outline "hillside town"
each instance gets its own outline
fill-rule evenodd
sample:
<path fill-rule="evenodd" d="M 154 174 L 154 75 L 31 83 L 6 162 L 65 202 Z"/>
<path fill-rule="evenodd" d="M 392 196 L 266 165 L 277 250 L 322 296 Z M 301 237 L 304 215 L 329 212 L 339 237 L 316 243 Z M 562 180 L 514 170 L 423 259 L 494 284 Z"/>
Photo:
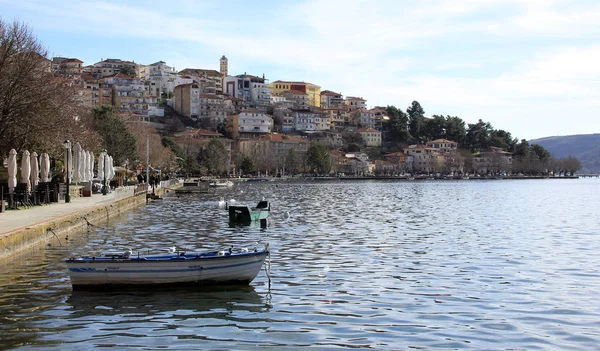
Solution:
<path fill-rule="evenodd" d="M 247 73 L 230 75 L 228 60 L 224 55 L 218 61 L 219 69 L 205 68 L 186 68 L 179 71 L 162 61 L 146 65 L 120 59 L 106 58 L 88 66 L 76 58 L 54 57 L 49 64 L 53 74 L 68 78 L 77 90 L 78 103 L 89 109 L 105 105 L 112 105 L 117 113 L 148 123 L 159 130 L 164 129 L 167 114 L 178 116 L 184 123 L 169 136 L 187 155 L 195 155 L 213 139 L 221 141 L 227 151 L 226 174 L 236 176 L 242 173 L 241 164 L 244 157 L 251 157 L 257 174 L 276 175 L 317 171 L 303 162 L 312 142 L 323 146 L 328 157 L 327 168 L 318 173 L 356 175 L 451 174 L 499 174 L 512 172 L 512 153 L 497 147 L 490 147 L 474 155 L 464 152 L 457 141 L 440 138 L 398 148 L 385 147 L 385 122 L 390 119 L 384 106 L 368 107 L 366 99 L 358 96 L 345 96 L 341 93 L 327 90 L 316 84 L 297 80 L 269 80 L 264 74 L 252 75 Z M 288 168 L 291 149 L 300 162 Z"/>

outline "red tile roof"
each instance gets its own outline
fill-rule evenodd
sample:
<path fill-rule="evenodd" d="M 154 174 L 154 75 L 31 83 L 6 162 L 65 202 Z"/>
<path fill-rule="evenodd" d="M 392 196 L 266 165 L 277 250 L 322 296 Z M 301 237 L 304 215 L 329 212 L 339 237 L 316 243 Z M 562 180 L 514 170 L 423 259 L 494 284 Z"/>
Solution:
<path fill-rule="evenodd" d="M 224 100 L 230 100 L 234 102 L 243 102 L 244 100 L 238 98 L 233 96 L 228 96 L 224 98 L 226 99 Z"/>
<path fill-rule="evenodd" d="M 368 132 L 372 133 L 374 132 L 381 133 L 380 131 L 372 128 L 361 128 L 354 131 L 358 133 L 363 133 Z"/>
<path fill-rule="evenodd" d="M 209 94 L 199 94 L 200 99 L 201 98 L 212 99 L 220 100 L 220 99 L 217 95 Z"/>
<path fill-rule="evenodd" d="M 397 152 L 393 153 L 390 153 L 382 155 L 384 157 L 394 157 L 405 156 L 405 154 L 401 152 Z"/>
<path fill-rule="evenodd" d="M 278 80 L 271 83 L 272 84 L 288 84 L 305 85 L 311 85 L 319 87 L 317 85 L 312 83 L 306 82 L 288 81 L 284 81 Z"/>
<path fill-rule="evenodd" d="M 266 114 L 265 112 L 253 109 L 249 109 L 245 110 L 241 112 L 240 111 L 240 115 L 242 113 L 251 113 Z"/>
<path fill-rule="evenodd" d="M 428 142 L 428 144 L 431 143 L 446 143 L 459 144 L 456 142 L 445 139 L 438 139 Z"/>
<path fill-rule="evenodd" d="M 114 74 L 100 78 L 100 79 L 115 78 L 133 79 L 136 79 L 136 77 L 129 75 L 128 75 L 121 73 L 114 73 Z"/>
<path fill-rule="evenodd" d="M 404 149 L 405 150 L 413 150 L 417 149 L 424 150 L 428 150 L 437 151 L 436 149 L 429 147 L 425 145 L 417 144 L 413 145 L 411 145 Z"/>
<path fill-rule="evenodd" d="M 179 72 L 181 74 L 188 74 L 192 73 L 198 75 L 202 75 L 200 74 L 205 73 L 209 76 L 222 76 L 222 74 L 216 70 L 204 69 L 187 68 Z"/>
<path fill-rule="evenodd" d="M 341 94 L 333 92 L 334 91 L 325 90 L 321 92 L 320 95 L 333 96 L 342 96 Z"/>
<path fill-rule="evenodd" d="M 324 109 L 324 111 L 347 111 L 347 108 L 341 107 L 332 107 Z"/>
<path fill-rule="evenodd" d="M 289 136 L 285 134 L 279 134 L 271 133 L 273 134 L 268 134 L 260 136 L 254 139 L 261 140 L 279 142 L 284 142 L 303 143 L 308 143 L 308 141 L 294 136 Z"/>
<path fill-rule="evenodd" d="M 86 72 L 85 72 L 81 74 L 81 79 L 87 82 L 94 81 L 98 81 L 98 79 L 91 74 Z"/>

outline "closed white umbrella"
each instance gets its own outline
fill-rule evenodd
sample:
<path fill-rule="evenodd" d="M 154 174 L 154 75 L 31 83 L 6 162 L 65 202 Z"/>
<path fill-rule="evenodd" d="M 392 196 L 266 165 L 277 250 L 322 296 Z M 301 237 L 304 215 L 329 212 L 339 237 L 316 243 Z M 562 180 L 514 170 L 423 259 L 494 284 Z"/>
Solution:
<path fill-rule="evenodd" d="M 86 175 L 85 171 L 86 163 L 86 154 L 84 150 L 82 149 L 80 152 L 80 161 L 79 168 L 80 178 L 80 182 L 85 182 L 86 180 Z"/>
<path fill-rule="evenodd" d="M 24 150 L 22 155 L 21 164 L 21 183 L 23 183 L 27 184 L 27 191 L 31 191 L 31 187 L 30 176 L 31 172 L 30 155 L 29 151 L 25 150 Z"/>
<path fill-rule="evenodd" d="M 79 175 L 79 182 L 84 182 L 85 180 L 84 167 L 85 169 L 85 156 L 84 151 L 82 148 L 79 152 L 79 156 L 78 169 L 77 171 Z"/>
<path fill-rule="evenodd" d="M 79 168 L 78 166 L 79 172 L 80 182 L 85 182 L 86 180 L 85 167 L 86 161 L 86 157 L 85 159 L 86 154 L 84 150 L 82 148 L 79 154 L 80 154 Z"/>
<path fill-rule="evenodd" d="M 97 179 L 98 179 L 102 180 L 104 176 L 104 152 L 102 152 L 99 154 L 98 161 L 98 166 Z"/>
<path fill-rule="evenodd" d="M 40 164 L 41 172 L 41 182 L 48 182 L 50 181 L 49 174 L 50 164 L 49 160 L 49 156 L 46 152 L 41 155 L 41 166 Z"/>
<path fill-rule="evenodd" d="M 39 181 L 39 167 L 38 156 L 36 152 L 32 152 L 30 160 L 31 168 L 30 182 L 32 187 L 36 187 L 38 185 Z"/>
<path fill-rule="evenodd" d="M 89 151 L 88 153 L 89 171 L 89 176 L 88 178 L 90 182 L 94 177 L 94 156 L 93 152 Z"/>
<path fill-rule="evenodd" d="M 8 166 L 8 183 L 9 193 L 13 193 L 17 183 L 16 175 L 17 173 L 17 164 L 16 157 L 17 153 L 15 149 L 11 149 L 9 153 Z"/>
<path fill-rule="evenodd" d="M 110 178 L 110 158 L 108 154 L 106 152 L 104 155 L 104 163 L 105 161 L 103 177 L 106 178 L 107 182 Z"/>
<path fill-rule="evenodd" d="M 72 152 L 73 158 L 72 157 L 73 163 L 73 168 L 72 183 L 76 183 L 80 181 L 79 167 L 80 161 L 80 156 L 81 146 L 79 142 L 78 142 L 74 145 L 73 150 L 73 154 Z"/>
<path fill-rule="evenodd" d="M 109 176 L 108 178 L 112 180 L 114 177 L 115 173 L 114 168 L 113 157 L 111 156 L 109 156 Z"/>
<path fill-rule="evenodd" d="M 82 182 L 88 182 L 89 180 L 88 176 L 89 174 L 89 161 L 88 156 L 89 158 L 89 154 L 88 152 L 83 150 L 82 153 L 83 157 L 82 158 L 82 169 L 83 167 L 82 176 Z"/>

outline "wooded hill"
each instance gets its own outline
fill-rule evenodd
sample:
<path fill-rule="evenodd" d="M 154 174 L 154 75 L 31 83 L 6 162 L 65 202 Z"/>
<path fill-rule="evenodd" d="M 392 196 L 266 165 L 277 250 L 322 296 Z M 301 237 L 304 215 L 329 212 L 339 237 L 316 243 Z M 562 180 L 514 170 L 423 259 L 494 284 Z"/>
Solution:
<path fill-rule="evenodd" d="M 576 157 L 580 162 L 583 168 L 577 172 L 583 174 L 600 174 L 600 134 L 590 134 L 563 136 L 554 136 L 531 140 L 529 141 L 530 145 L 539 144 L 550 152 L 554 158 L 561 158 L 571 156 Z"/>

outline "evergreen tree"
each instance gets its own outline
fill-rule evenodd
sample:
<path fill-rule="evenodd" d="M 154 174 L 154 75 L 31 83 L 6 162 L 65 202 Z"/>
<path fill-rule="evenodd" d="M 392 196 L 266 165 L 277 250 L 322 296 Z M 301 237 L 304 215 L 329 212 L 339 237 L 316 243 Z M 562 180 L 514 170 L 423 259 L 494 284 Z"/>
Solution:
<path fill-rule="evenodd" d="M 466 133 L 465 122 L 461 118 L 454 116 L 446 116 L 445 131 L 445 138 L 459 143 L 463 148 L 466 141 Z"/>
<path fill-rule="evenodd" d="M 493 129 L 490 123 L 483 122 L 480 118 L 477 123 L 473 124 L 468 124 L 468 128 L 466 136 L 466 147 L 468 148 L 473 152 L 478 152 L 487 149 L 490 145 L 489 141 L 490 139 L 490 135 Z"/>
<path fill-rule="evenodd" d="M 117 115 L 113 106 L 103 105 L 104 106 L 95 107 L 92 111 L 95 127 L 102 139 L 102 147 L 107 150 L 108 154 L 114 158 L 114 164 L 122 164 L 126 159 L 133 160 L 138 159 L 137 146 L 137 139 L 130 133 L 124 120 Z"/>
<path fill-rule="evenodd" d="M 327 174 L 330 170 L 330 166 L 329 155 L 325 147 L 322 144 L 314 143 L 309 146 L 306 156 L 306 162 L 308 167 L 313 171 L 315 171 L 319 174 Z"/>
<path fill-rule="evenodd" d="M 228 166 L 227 161 L 227 151 L 225 147 L 221 141 L 213 137 L 209 142 L 206 147 L 201 150 L 198 156 L 198 161 L 201 167 L 205 167 L 208 173 L 212 175 L 217 175 L 227 171 Z"/>
<path fill-rule="evenodd" d="M 389 141 L 401 142 L 405 143 L 408 142 L 409 136 L 408 128 L 409 118 L 407 114 L 403 110 L 399 109 L 394 106 L 387 106 L 386 111 L 387 115 L 389 119 L 384 125 L 384 131 L 388 131 Z"/>
<path fill-rule="evenodd" d="M 244 155 L 244 156 L 241 163 L 240 168 L 243 174 L 249 174 L 255 171 L 256 167 L 254 161 L 252 157 L 248 155 Z"/>
<path fill-rule="evenodd" d="M 409 126 L 409 132 L 411 137 L 411 141 L 415 143 L 419 143 L 423 142 L 425 138 L 423 134 L 425 123 L 425 111 L 417 101 L 413 101 L 411 105 L 407 108 L 407 112 L 409 119 L 408 128 Z"/>
<path fill-rule="evenodd" d="M 287 170 L 288 173 L 296 174 L 297 169 L 299 165 L 299 159 L 298 155 L 294 149 L 290 148 L 286 156 L 285 161 L 285 166 Z"/>

